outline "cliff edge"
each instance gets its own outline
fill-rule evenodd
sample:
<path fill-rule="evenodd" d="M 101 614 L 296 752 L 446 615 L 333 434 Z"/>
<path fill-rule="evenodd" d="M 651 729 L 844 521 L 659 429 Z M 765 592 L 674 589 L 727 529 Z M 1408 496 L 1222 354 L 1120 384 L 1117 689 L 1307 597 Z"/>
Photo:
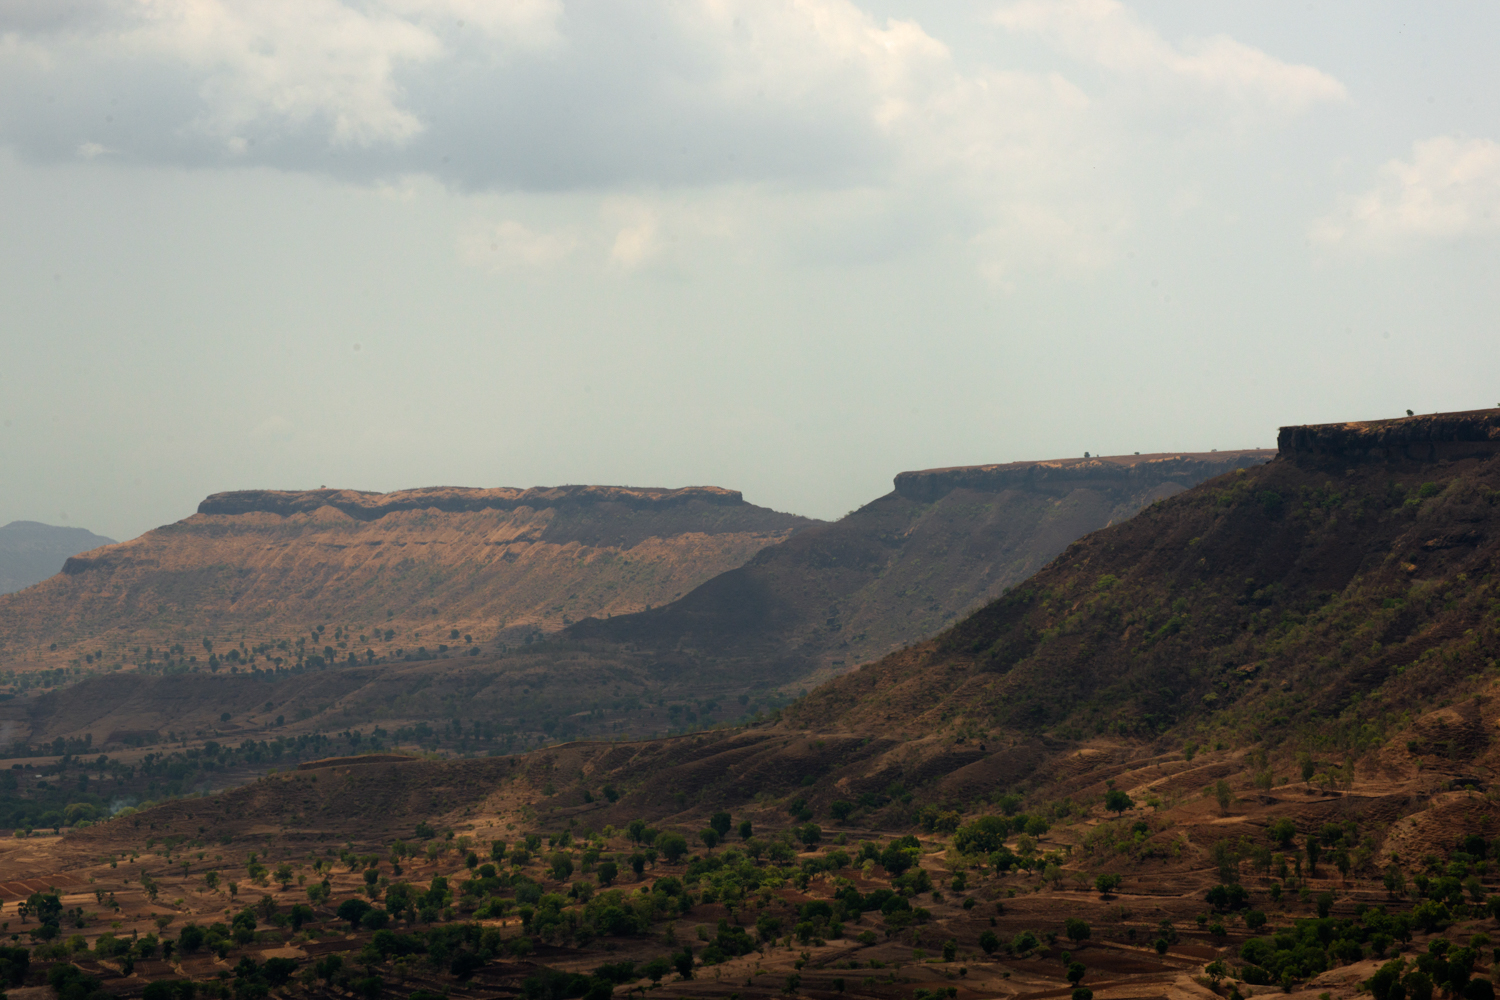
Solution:
<path fill-rule="evenodd" d="M 899 473 L 894 480 L 895 491 L 903 497 L 928 504 L 959 488 L 990 493 L 1016 489 L 1065 495 L 1079 488 L 1122 490 L 1132 493 L 1145 492 L 1168 483 L 1184 489 L 1215 476 L 1271 461 L 1278 453 L 1269 449 L 1250 449 L 1202 453 L 1163 453 L 1123 456 L 1104 456 L 944 468 Z"/>
<path fill-rule="evenodd" d="M 1278 449 L 1281 457 L 1292 460 L 1336 458 L 1354 461 L 1396 461 L 1429 462 L 1470 458 L 1490 458 L 1500 453 L 1500 409 L 1477 410 L 1421 415 L 1393 419 L 1281 427 L 1278 436 Z"/>
<path fill-rule="evenodd" d="M 695 502 L 721 506 L 746 505 L 741 492 L 712 486 L 683 487 L 675 489 L 585 485 L 568 485 L 556 487 L 504 488 L 429 487 L 394 491 L 389 493 L 325 488 L 301 491 L 251 490 L 214 493 L 200 503 L 198 513 L 208 515 L 237 515 L 251 513 L 268 513 L 284 516 L 310 512 L 329 506 L 357 520 L 375 520 L 390 513 L 411 510 L 435 510 L 447 513 L 464 513 L 488 510 L 511 511 L 524 507 L 535 509 L 584 505 L 615 504 L 634 510 L 669 508 Z"/>

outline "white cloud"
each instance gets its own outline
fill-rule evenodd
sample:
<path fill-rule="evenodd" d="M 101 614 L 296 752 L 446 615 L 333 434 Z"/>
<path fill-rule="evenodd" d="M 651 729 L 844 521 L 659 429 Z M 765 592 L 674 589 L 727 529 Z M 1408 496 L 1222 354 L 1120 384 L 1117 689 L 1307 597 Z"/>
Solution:
<path fill-rule="evenodd" d="M 443 52 L 438 38 L 422 28 L 389 13 L 360 11 L 335 0 L 258 0 L 254 3 L 236 3 L 229 0 L 150 0 L 140 5 L 140 18 L 116 40 L 125 50 L 146 58 L 166 58 L 198 74 L 204 110 L 196 123 L 208 132 L 228 138 L 265 119 L 295 125 L 314 119 L 325 120 L 334 145 L 404 142 L 423 128 L 418 116 L 401 105 L 394 73 L 400 63 L 432 61 Z"/>
<path fill-rule="evenodd" d="M 613 199 L 604 206 L 603 214 L 606 222 L 613 223 L 615 230 L 609 253 L 609 261 L 612 266 L 628 271 L 637 269 L 659 254 L 662 248 L 660 218 L 653 206 L 643 199 Z"/>
<path fill-rule="evenodd" d="M 538 232 L 513 219 L 508 219 L 495 225 L 474 230 L 460 240 L 460 258 L 469 265 L 498 270 L 546 267 L 563 261 L 579 246 L 579 239 L 570 232 Z"/>
<path fill-rule="evenodd" d="M 1348 244 L 1383 250 L 1414 241 L 1450 239 L 1500 231 L 1500 144 L 1487 139 L 1440 136 L 1415 143 L 1410 160 L 1391 160 L 1380 168 L 1378 184 L 1366 193 L 1347 199 L 1341 210 L 1316 222 L 1312 230 L 1313 239 L 1325 245 Z"/>
<path fill-rule="evenodd" d="M 556 26 L 564 8 L 560 0 L 385 0 L 383 6 L 388 10 L 436 27 L 478 30 L 490 39 L 531 48 L 547 48 L 562 41 Z"/>
<path fill-rule="evenodd" d="M 1345 97 L 1342 85 L 1317 69 L 1289 64 L 1227 37 L 1174 45 L 1114 0 L 1011 3 L 995 15 L 997 25 L 1112 73 L 1114 82 L 1080 85 L 1066 59 L 1028 69 L 964 63 L 914 20 L 877 19 L 848 0 L 646 0 L 628 5 L 522 0 L 99 0 L 84 16 L 58 19 L 27 0 L 25 16 L 0 21 L 0 140 L 33 160 L 74 158 L 84 148 L 110 151 L 109 162 L 257 166 L 318 173 L 389 187 L 422 175 L 464 192 L 587 192 L 592 200 L 564 225 L 535 230 L 506 214 L 460 237 L 459 258 L 480 268 L 537 268 L 580 259 L 631 272 L 706 238 L 760 231 L 855 258 L 901 252 L 920 239 L 942 238 L 974 249 L 986 274 L 1013 275 L 1021 266 L 1090 271 L 1107 263 L 1134 213 L 1125 176 L 1151 156 L 1171 156 L 1157 134 L 1123 126 L 1121 108 L 1191 108 L 1192 120 L 1168 128 L 1212 129 L 1246 109 L 1282 115 Z M 99 93 L 115 94 L 119 105 L 100 129 Z M 807 225 L 823 226 L 822 239 L 806 240 Z"/>
<path fill-rule="evenodd" d="M 1223 35 L 1189 41 L 1174 46 L 1117 0 L 1023 0 L 1003 6 L 995 15 L 996 23 L 1013 31 L 1031 33 L 1044 38 L 1072 56 L 1118 74 L 1147 78 L 1168 79 L 1247 105 L 1258 104 L 1293 113 L 1299 113 L 1319 103 L 1344 101 L 1348 95 L 1342 83 L 1314 67 L 1285 63 L 1267 53 Z"/>

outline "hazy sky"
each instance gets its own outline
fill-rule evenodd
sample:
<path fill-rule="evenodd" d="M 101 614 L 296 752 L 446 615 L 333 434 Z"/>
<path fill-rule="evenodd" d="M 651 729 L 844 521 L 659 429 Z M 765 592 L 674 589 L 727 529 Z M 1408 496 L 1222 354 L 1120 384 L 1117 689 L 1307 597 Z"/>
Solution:
<path fill-rule="evenodd" d="M 122 539 L 189 514 L 206 493 L 240 488 L 719 484 L 775 508 L 832 518 L 885 492 L 900 470 L 1094 453 L 1273 446 L 1277 425 L 1492 406 L 1500 401 L 1500 59 L 1500 5 L 1390 3 L 843 2 L 839 0 L 68 0 L 0 0 L 0 518 L 75 524 Z"/>

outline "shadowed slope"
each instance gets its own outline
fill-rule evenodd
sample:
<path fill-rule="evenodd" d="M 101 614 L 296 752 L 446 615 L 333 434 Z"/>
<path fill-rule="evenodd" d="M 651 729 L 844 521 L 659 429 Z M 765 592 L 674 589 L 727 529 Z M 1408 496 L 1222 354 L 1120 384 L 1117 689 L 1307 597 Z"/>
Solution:
<path fill-rule="evenodd" d="M 1269 460 L 1271 452 L 1249 451 L 1180 455 L 1123 456 L 931 470 L 897 475 L 895 490 L 834 523 L 817 526 L 762 552 L 742 567 L 710 580 L 670 605 L 635 615 L 583 622 L 567 630 L 571 637 L 688 654 L 706 663 L 740 662 L 770 683 L 781 683 L 800 675 L 816 680 L 925 637 L 1035 572 L 1077 537 L 1128 518 L 1145 505 L 1214 475 Z"/>
<path fill-rule="evenodd" d="M 795 709 L 799 725 L 916 732 L 1012 729 L 1081 738 L 1107 732 L 1147 738 L 1187 723 L 1214 731 L 1287 735 L 1302 728 L 1383 725 L 1414 706 L 1467 689 L 1470 677 L 1493 668 L 1500 648 L 1493 608 L 1500 597 L 1493 575 L 1500 535 L 1500 413 L 1483 412 L 1373 424 L 1284 429 L 1277 462 L 1214 479 L 1074 544 L 1041 573 L 932 641 L 824 686 Z"/>

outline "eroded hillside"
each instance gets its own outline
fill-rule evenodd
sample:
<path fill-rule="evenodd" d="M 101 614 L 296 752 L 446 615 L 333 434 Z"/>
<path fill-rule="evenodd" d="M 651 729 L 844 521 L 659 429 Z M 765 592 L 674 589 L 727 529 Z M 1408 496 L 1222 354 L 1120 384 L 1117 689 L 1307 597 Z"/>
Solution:
<path fill-rule="evenodd" d="M 674 997 L 1054 998 L 1211 1000 L 1277 992 L 1301 998 L 1493 998 L 1500 815 L 1491 781 L 1500 768 L 1495 513 L 1500 504 L 1500 410 L 1391 422 L 1284 430 L 1278 461 L 1213 479 L 1075 544 L 1030 582 L 931 641 L 826 684 L 777 722 L 642 742 L 569 742 L 520 756 L 452 761 L 349 757 L 318 762 L 225 792 L 104 818 L 104 794 L 131 775 L 83 755 L 5 774 L 12 798 L 77 797 L 49 818 L 71 832 L 0 838 L 1 894 L 35 907 L 35 948 L 7 956 L 17 987 L 94 976 L 111 995 L 134 995 L 162 979 L 183 991 L 305 997 L 605 997 L 648 990 Z M 187 766 L 191 750 L 141 767 Z M 244 766 L 221 746 L 214 760 Z"/>
<path fill-rule="evenodd" d="M 813 522 L 746 503 L 738 492 L 709 487 L 672 490 L 605 487 L 564 487 L 532 490 L 439 488 L 375 494 L 344 490 L 221 493 L 204 500 L 197 514 L 134 539 L 73 557 L 58 576 L 0 600 L 0 664 L 9 669 L 113 667 L 142 661 L 207 664 L 206 638 L 223 648 L 302 640 L 307 652 L 335 659 L 402 656 L 444 645 L 460 649 L 520 644 L 586 616 L 611 616 L 667 602 Z M 303 652 L 284 649 L 261 657 L 289 664 Z"/>
<path fill-rule="evenodd" d="M 893 491 L 834 523 L 816 526 L 707 582 L 669 605 L 626 617 L 580 623 L 567 630 L 570 637 L 691 656 L 711 668 L 736 664 L 780 684 L 795 678 L 812 683 L 929 636 L 1035 573 L 1078 537 L 1132 517 L 1141 508 L 1213 476 L 1269 461 L 1271 451 L 1229 451 L 1211 453 L 1100 457 L 931 470 L 898 474 Z"/>
<path fill-rule="evenodd" d="M 1311 729 L 1384 732 L 1421 706 L 1462 697 L 1493 669 L 1500 654 L 1500 582 L 1493 577 L 1500 531 L 1500 411 L 1482 411 L 1386 422 L 1284 429 L 1277 461 L 1220 477 L 1147 509 L 1131 521 L 1081 539 L 1041 573 L 932 641 L 829 684 L 795 709 L 800 724 L 816 727 L 892 727 L 907 732 L 983 733 L 998 728 L 1079 739 L 1108 732 L 1146 739 L 1187 726 L 1236 742 Z"/>

